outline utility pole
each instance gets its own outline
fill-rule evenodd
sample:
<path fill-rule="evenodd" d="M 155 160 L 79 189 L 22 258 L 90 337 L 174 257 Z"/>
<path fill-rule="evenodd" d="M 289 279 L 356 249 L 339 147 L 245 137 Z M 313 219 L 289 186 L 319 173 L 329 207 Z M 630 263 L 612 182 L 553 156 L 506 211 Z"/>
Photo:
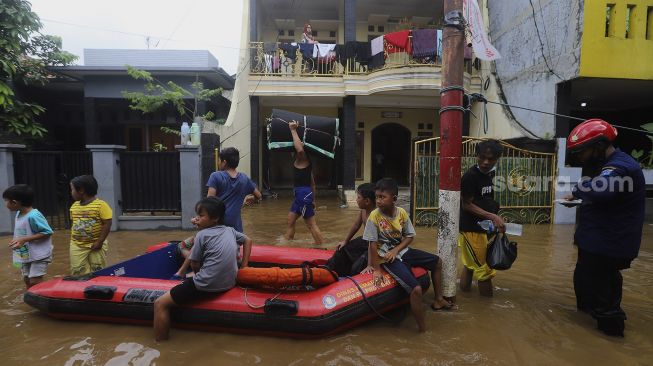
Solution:
<path fill-rule="evenodd" d="M 442 261 L 443 294 L 446 298 L 455 299 L 456 289 L 457 242 L 459 227 L 461 169 L 463 102 L 464 43 L 465 37 L 464 29 L 462 0 L 444 0 L 444 8 L 445 26 L 443 30 L 443 51 L 442 64 L 443 74 L 440 104 L 440 159 L 438 205 L 439 209 L 437 238 L 438 254 Z"/>

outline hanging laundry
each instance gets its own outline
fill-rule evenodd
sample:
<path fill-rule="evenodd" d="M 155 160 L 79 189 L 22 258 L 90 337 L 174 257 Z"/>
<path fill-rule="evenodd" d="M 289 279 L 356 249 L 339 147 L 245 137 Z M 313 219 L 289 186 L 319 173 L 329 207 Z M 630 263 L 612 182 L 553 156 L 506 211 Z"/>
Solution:
<path fill-rule="evenodd" d="M 367 64 L 370 71 L 375 69 L 382 68 L 385 64 L 385 56 L 383 52 L 381 52 L 371 57 L 368 64 Z"/>
<path fill-rule="evenodd" d="M 315 47 L 315 44 L 305 43 L 300 43 L 299 46 L 300 51 L 302 55 L 305 59 L 314 57 L 313 56 Z"/>
<path fill-rule="evenodd" d="M 356 42 L 356 53 L 355 60 L 362 64 L 367 64 L 372 56 L 371 53 L 371 46 L 369 42 L 362 42 L 358 41 L 360 42 Z"/>
<path fill-rule="evenodd" d="M 412 40 L 413 48 L 412 53 L 413 57 L 419 58 L 426 57 L 432 57 L 436 55 L 437 49 L 437 29 L 419 29 L 412 32 Z"/>
<path fill-rule="evenodd" d="M 443 50 L 442 37 L 443 33 L 441 29 L 438 29 L 437 32 L 437 60 L 441 62 L 442 60 Z"/>
<path fill-rule="evenodd" d="M 328 56 L 330 52 L 334 51 L 336 45 L 334 44 L 325 44 L 321 43 L 319 44 L 315 44 L 314 53 L 313 57 L 326 57 Z"/>
<path fill-rule="evenodd" d="M 272 72 L 273 64 L 273 56 L 268 54 L 264 54 L 265 66 L 265 73 L 270 73 Z"/>
<path fill-rule="evenodd" d="M 346 59 L 345 45 L 339 44 L 337 44 L 334 49 L 335 55 L 339 62 L 345 67 L 346 63 L 347 57 Z"/>
<path fill-rule="evenodd" d="M 473 58 L 472 47 L 468 44 L 467 43 L 464 47 L 464 59 L 466 60 L 470 60 Z"/>
<path fill-rule="evenodd" d="M 379 53 L 383 52 L 384 48 L 384 36 L 382 35 L 380 36 L 375 38 L 370 42 L 371 46 L 371 56 L 375 56 Z"/>
<path fill-rule="evenodd" d="M 296 52 L 298 48 L 298 47 L 295 43 L 295 45 L 288 43 L 283 43 L 279 46 L 284 52 L 286 57 L 290 59 L 294 62 L 296 58 Z"/>
<path fill-rule="evenodd" d="M 408 29 L 403 31 L 395 32 L 384 35 L 385 50 L 388 54 L 398 52 L 406 52 L 410 54 L 412 53 L 412 47 L 409 35 L 410 35 L 410 31 Z"/>
<path fill-rule="evenodd" d="M 280 66 L 280 58 L 279 56 L 275 54 L 273 59 L 273 63 L 272 68 L 273 68 L 273 72 L 279 72 Z"/>

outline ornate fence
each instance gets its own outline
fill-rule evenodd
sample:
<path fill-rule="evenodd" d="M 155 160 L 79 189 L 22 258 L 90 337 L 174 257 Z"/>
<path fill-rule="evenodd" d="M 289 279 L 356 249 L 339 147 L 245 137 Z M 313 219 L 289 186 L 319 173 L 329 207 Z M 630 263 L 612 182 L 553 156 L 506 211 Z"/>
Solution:
<path fill-rule="evenodd" d="M 501 205 L 500 215 L 508 222 L 525 223 L 549 223 L 553 215 L 554 186 L 556 170 L 556 156 L 552 153 L 535 152 L 518 148 L 503 142 L 504 151 L 496 166 L 495 187 L 495 198 Z M 414 142 L 413 151 L 413 168 L 411 204 L 413 221 L 418 225 L 432 226 L 437 222 L 439 179 L 439 137 Z M 475 146 L 484 139 L 463 137 L 462 152 L 462 172 L 476 164 Z"/>
<path fill-rule="evenodd" d="M 345 75 L 365 75 L 377 71 L 401 67 L 412 66 L 441 67 L 441 54 L 431 58 L 413 58 L 405 49 L 394 48 L 393 52 L 385 55 L 383 64 L 375 68 L 365 63 L 361 63 L 352 59 L 342 60 L 337 57 L 335 53 L 321 57 L 312 58 L 303 56 L 298 48 L 292 56 L 279 48 L 280 43 L 265 42 L 250 42 L 250 74 L 265 76 L 302 77 L 312 76 L 333 77 L 341 77 Z M 465 70 L 471 74 L 471 62 L 466 61 Z"/>

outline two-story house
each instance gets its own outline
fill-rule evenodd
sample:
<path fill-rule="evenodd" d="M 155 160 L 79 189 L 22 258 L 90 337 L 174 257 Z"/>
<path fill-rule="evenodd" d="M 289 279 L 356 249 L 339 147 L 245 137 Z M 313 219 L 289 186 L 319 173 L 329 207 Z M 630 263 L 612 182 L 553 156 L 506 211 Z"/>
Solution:
<path fill-rule="evenodd" d="M 351 193 L 355 185 L 391 176 L 403 186 L 409 185 L 411 141 L 418 137 L 433 137 L 439 135 L 439 113 L 442 72 L 441 49 L 429 57 L 416 57 L 409 45 L 413 32 L 430 28 L 434 38 L 441 37 L 442 1 L 409 0 L 405 1 L 348 0 L 300 1 L 278 0 L 252 0 L 245 2 L 244 8 L 240 66 L 235 88 L 232 106 L 226 125 L 215 128 L 224 144 L 238 146 L 244 156 L 241 167 L 249 167 L 251 176 L 266 188 L 283 188 L 292 186 L 292 159 L 287 151 L 268 150 L 266 142 L 266 121 L 275 107 L 303 114 L 339 118 L 341 143 L 334 159 L 314 157 L 314 171 L 318 186 L 333 188 L 341 187 Z M 313 57 L 294 43 L 301 42 L 306 23 L 311 25 L 311 36 L 322 45 L 331 44 L 332 55 Z M 469 60 L 467 64 L 464 87 L 470 91 L 480 91 L 481 81 Z M 371 45 L 380 36 L 384 36 L 380 63 L 360 54 L 374 52 Z M 404 47 L 398 46 L 402 36 L 407 42 Z M 463 131 L 469 133 L 469 119 Z"/>

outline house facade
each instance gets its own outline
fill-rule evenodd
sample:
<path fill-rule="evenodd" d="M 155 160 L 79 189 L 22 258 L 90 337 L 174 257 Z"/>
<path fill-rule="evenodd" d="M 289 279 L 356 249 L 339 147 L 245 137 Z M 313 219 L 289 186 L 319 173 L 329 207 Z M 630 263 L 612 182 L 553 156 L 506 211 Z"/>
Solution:
<path fill-rule="evenodd" d="M 352 192 L 356 185 L 385 177 L 395 178 L 403 187 L 410 184 L 410 159 L 412 140 L 419 138 L 439 136 L 439 115 L 442 74 L 441 50 L 428 59 L 414 57 L 410 50 L 396 46 L 389 51 L 387 41 L 382 52 L 383 62 L 379 65 L 345 53 L 348 46 L 370 47 L 369 42 L 384 34 L 385 39 L 410 29 L 438 29 L 443 9 L 442 1 L 411 0 L 402 2 L 383 2 L 368 0 L 330 0 L 297 4 L 281 0 L 245 1 L 241 47 L 247 50 L 241 54 L 240 69 L 247 77 L 237 79 L 234 91 L 234 103 L 226 124 L 219 129 L 231 128 L 232 133 L 219 132 L 220 136 L 230 136 L 242 126 L 247 126 L 231 144 L 250 147 L 248 157 L 251 176 L 265 188 L 283 188 L 292 186 L 292 159 L 287 151 L 267 150 L 266 118 L 270 117 L 273 107 L 303 114 L 339 118 L 341 142 L 334 159 L 318 157 L 313 158 L 314 171 L 318 186 Z M 311 24 L 314 40 L 335 50 L 331 56 L 314 58 L 293 47 L 301 40 L 305 24 Z M 481 80 L 470 58 L 466 63 L 465 88 L 471 92 L 480 92 Z M 470 124 L 477 123 L 466 118 L 464 132 L 469 134 Z M 241 166 L 249 165 L 241 161 Z"/>
<path fill-rule="evenodd" d="M 615 144 L 628 153 L 636 149 L 650 151 L 651 143 L 645 134 L 631 130 L 651 121 L 653 111 L 653 0 L 578 1 L 574 2 L 545 1 L 531 2 L 527 0 L 503 2 L 480 0 L 481 5 L 487 13 L 489 36 L 503 57 L 490 64 L 484 63 L 482 68 L 491 80 L 490 90 L 494 95 L 488 98 L 505 104 L 539 110 L 548 114 L 507 106 L 495 105 L 487 107 L 491 122 L 487 133 L 479 132 L 478 136 L 510 137 L 515 132 L 534 139 L 558 139 L 558 176 L 567 180 L 558 182 L 557 198 L 567 194 L 570 184 L 580 178 L 580 169 L 566 166 L 565 139 L 570 131 L 584 119 L 601 118 L 621 127 Z M 573 223 L 575 219 L 574 210 L 559 209 L 555 214 L 555 222 Z M 573 117 L 553 116 L 551 112 Z M 653 188 L 653 179 L 647 182 Z"/>
<path fill-rule="evenodd" d="M 223 95 L 208 102 L 199 103 L 197 110 L 199 115 L 212 110 L 218 118 L 226 118 L 230 107 L 229 98 L 234 85 L 234 79 L 220 68 L 218 61 L 209 51 L 164 50 L 88 49 L 84 49 L 84 65 L 49 67 L 54 76 L 48 84 L 23 90 L 30 98 L 47 109 L 39 121 L 48 129 L 49 134 L 43 149 L 70 151 L 85 150 L 85 145 L 125 145 L 128 151 L 151 151 L 156 146 L 174 152 L 174 145 L 178 143 L 178 136 L 162 132 L 161 127 L 178 129 L 183 121 L 192 122 L 192 116 L 183 116 L 171 107 L 167 106 L 154 113 L 144 113 L 131 109 L 128 102 L 122 95 L 123 91 L 144 91 L 144 82 L 130 77 L 127 73 L 126 65 L 148 71 L 160 84 L 172 81 L 190 91 L 192 82 L 201 81 L 205 88 L 223 88 Z M 189 97 L 186 103 L 190 110 L 195 107 Z"/>

